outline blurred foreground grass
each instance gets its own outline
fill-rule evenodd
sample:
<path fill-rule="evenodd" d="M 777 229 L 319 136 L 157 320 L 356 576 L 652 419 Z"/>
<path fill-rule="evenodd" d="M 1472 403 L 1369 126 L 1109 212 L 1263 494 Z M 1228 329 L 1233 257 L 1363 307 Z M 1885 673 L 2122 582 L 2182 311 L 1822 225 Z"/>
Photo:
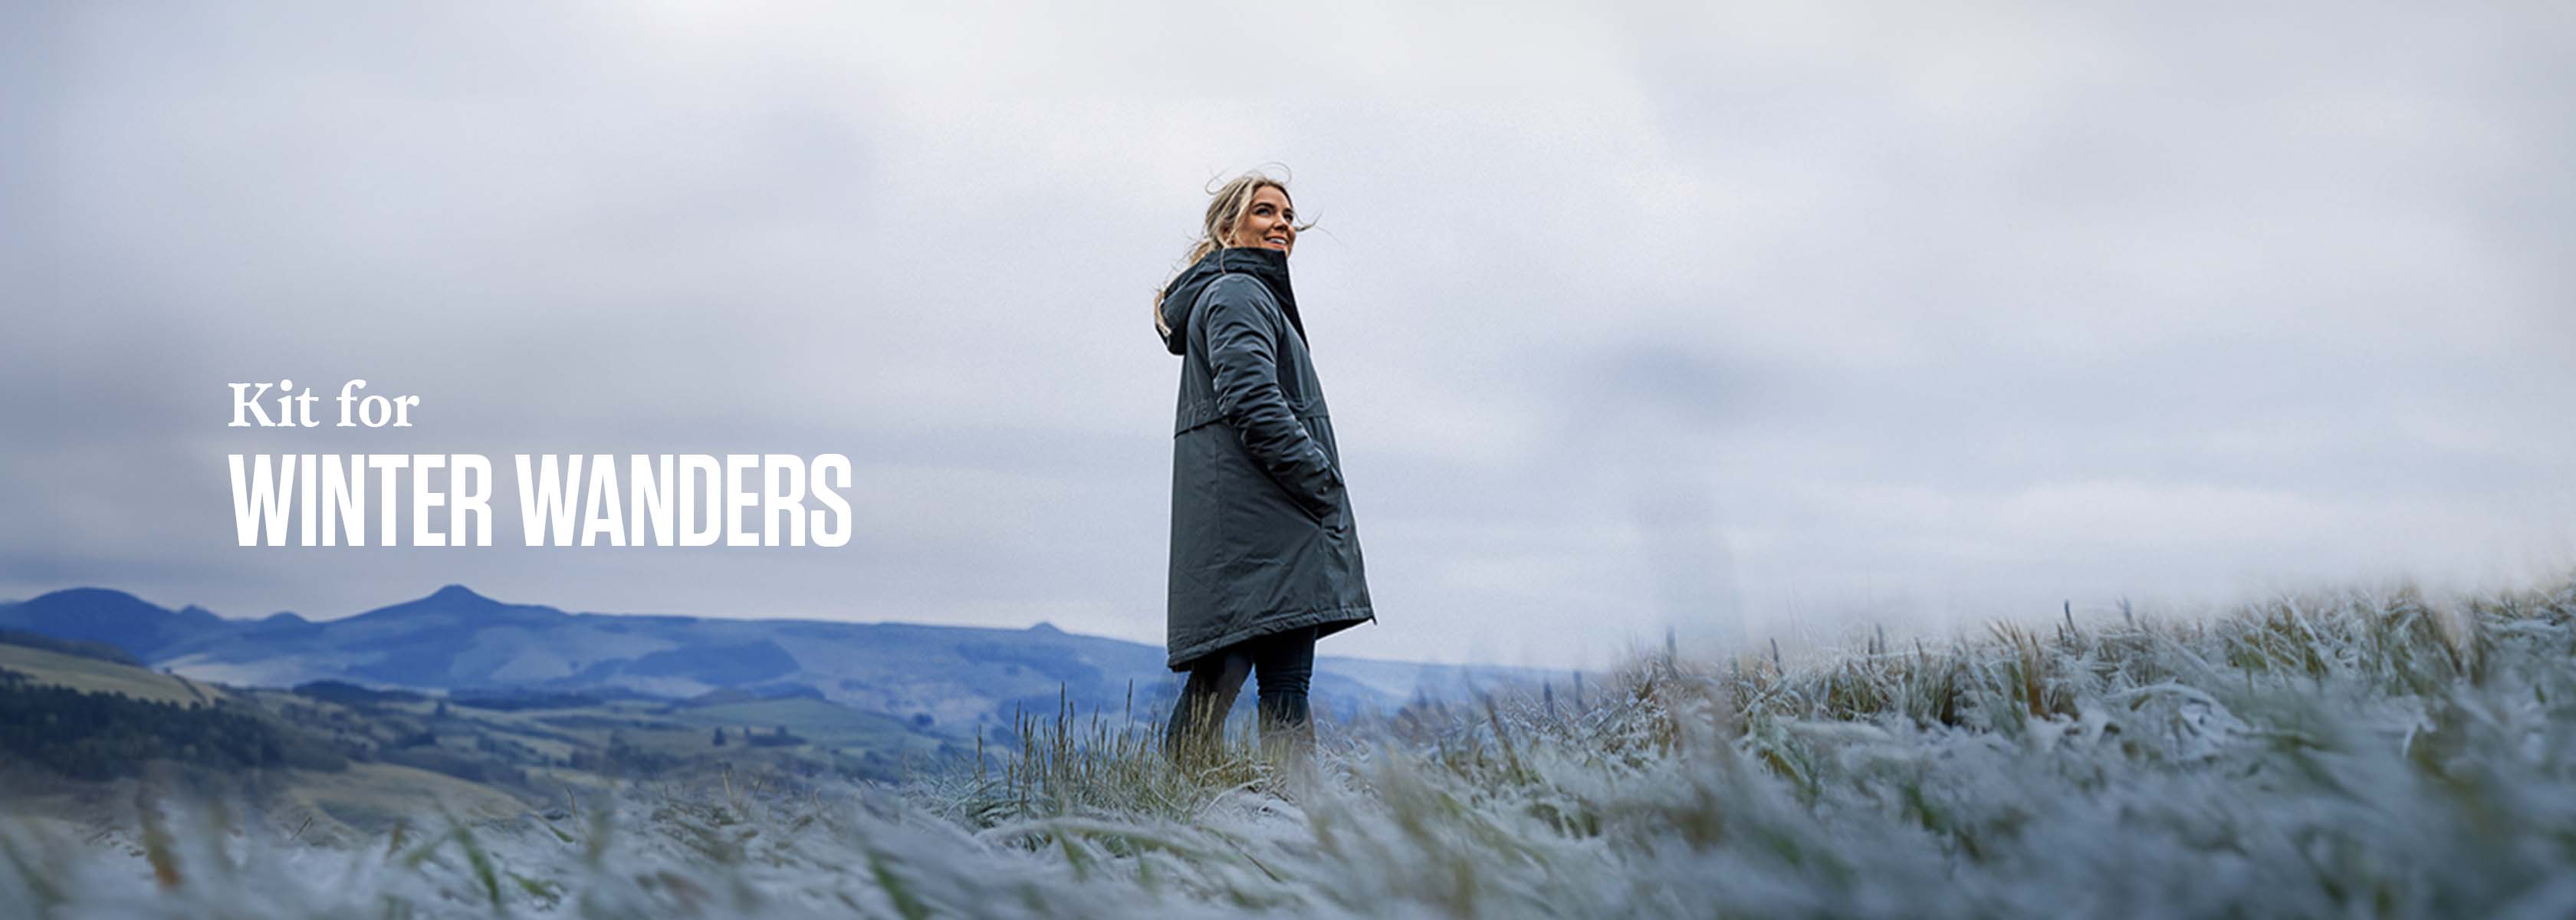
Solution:
<path fill-rule="evenodd" d="M 2276 597 L 2206 621 L 2004 625 L 1941 648 L 1868 649 L 1809 667 L 1783 668 L 1774 659 L 1630 661 L 1581 702 L 1503 690 L 1476 704 L 1417 710 L 1384 722 L 1329 726 L 1311 763 L 1265 756 L 1241 731 L 1213 756 L 1174 765 L 1154 745 L 1150 719 L 1059 711 L 1020 726 L 1029 751 L 996 764 L 959 764 L 897 787 L 790 788 L 750 776 L 686 786 L 637 786 L 553 816 L 465 822 L 428 814 L 365 849 L 320 846 L 220 804 L 138 800 L 130 830 L 99 832 L 22 821 L 0 833 L 0 917 L 834 916 L 1473 916 L 2023 917 L 2101 916 L 2576 917 L 2576 577 L 2551 587 L 2474 597 L 2430 597 L 2407 587 Z"/>

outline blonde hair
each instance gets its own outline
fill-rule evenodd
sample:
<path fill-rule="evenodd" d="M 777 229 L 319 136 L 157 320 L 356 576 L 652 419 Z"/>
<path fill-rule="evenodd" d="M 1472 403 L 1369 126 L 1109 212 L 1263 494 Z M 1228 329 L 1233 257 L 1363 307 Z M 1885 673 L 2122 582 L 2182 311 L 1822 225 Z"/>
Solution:
<path fill-rule="evenodd" d="M 1154 293 L 1153 320 L 1157 332 L 1167 336 L 1170 332 L 1162 313 L 1161 304 L 1172 282 L 1178 279 L 1180 273 L 1212 252 L 1224 247 L 1242 216 L 1248 212 L 1259 189 L 1277 188 L 1283 196 L 1290 198 L 1293 213 L 1293 197 L 1284 180 L 1273 178 L 1258 169 L 1237 176 L 1215 190 L 1205 212 L 1199 239 L 1195 241 L 1177 269 Z M 1300 233 L 1314 225 L 1309 223 L 1293 226 Z"/>

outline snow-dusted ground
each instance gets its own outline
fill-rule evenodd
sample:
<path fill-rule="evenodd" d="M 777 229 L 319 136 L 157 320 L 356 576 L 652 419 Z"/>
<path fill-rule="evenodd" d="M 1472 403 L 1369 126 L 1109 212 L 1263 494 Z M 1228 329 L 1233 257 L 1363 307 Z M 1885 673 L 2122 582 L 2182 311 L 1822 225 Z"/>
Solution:
<path fill-rule="evenodd" d="M 1075 719 L 1038 762 L 980 777 L 962 773 L 893 790 L 768 791 L 643 787 L 575 816 L 456 827 L 435 816 L 360 850 L 317 847 L 191 808 L 154 827 L 88 839 L 59 826 L 11 826 L 0 852 L 0 917 L 701 916 L 1595 916 L 2038 917 L 2101 916 L 2570 917 L 2576 906 L 2576 580 L 2542 590 L 2450 601 L 2393 590 L 2267 600 L 2206 624 L 2071 623 L 2038 633 L 2005 628 L 1949 649 L 1860 655 L 1781 675 L 1769 663 L 1633 662 L 1581 712 L 1509 698 L 1329 735 L 1313 771 L 1268 768 L 1239 754 L 1201 774 L 1178 774 L 1133 741 Z"/>

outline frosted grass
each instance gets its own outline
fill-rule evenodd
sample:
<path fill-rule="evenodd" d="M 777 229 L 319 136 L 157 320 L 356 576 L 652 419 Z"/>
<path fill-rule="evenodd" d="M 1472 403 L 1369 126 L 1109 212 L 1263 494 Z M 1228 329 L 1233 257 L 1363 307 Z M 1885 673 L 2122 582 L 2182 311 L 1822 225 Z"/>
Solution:
<path fill-rule="evenodd" d="M 34 917 L 832 916 L 1125 917 L 1185 916 L 2334 917 L 2576 917 L 2576 577 L 2552 588 L 2446 600 L 2403 588 L 2278 597 L 2205 622 L 2002 626 L 1942 649 L 1867 650 L 1786 671 L 1773 662 L 1632 661 L 1577 707 L 1519 692 L 1328 733 L 1311 766 L 1274 759 L 1238 736 L 1222 752 L 1176 767 L 1134 722 L 1065 712 L 1023 726 L 1031 753 L 1003 767 L 956 769 L 894 789 L 747 790 L 741 786 L 640 786 L 574 817 L 460 825 L 437 816 L 355 850 L 289 841 L 261 820 L 201 806 L 92 840 L 53 826 L 14 824 L 0 843 L 0 915 Z"/>

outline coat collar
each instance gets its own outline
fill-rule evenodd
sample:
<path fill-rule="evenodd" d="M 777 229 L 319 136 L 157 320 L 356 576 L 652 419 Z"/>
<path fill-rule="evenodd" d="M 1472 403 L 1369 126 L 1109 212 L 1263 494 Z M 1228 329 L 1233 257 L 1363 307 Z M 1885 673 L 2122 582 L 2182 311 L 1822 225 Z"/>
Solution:
<path fill-rule="evenodd" d="M 1302 341 L 1306 338 L 1289 275 L 1286 253 L 1265 247 L 1222 248 L 1213 254 L 1217 259 L 1219 273 L 1236 272 L 1250 275 L 1264 284 L 1278 302 Z"/>
<path fill-rule="evenodd" d="M 1180 274 L 1168 288 L 1162 309 L 1168 331 L 1164 339 L 1172 354 L 1183 354 L 1185 333 L 1195 299 L 1206 285 L 1226 274 L 1244 274 L 1262 283 L 1277 302 L 1302 342 L 1306 338 L 1289 275 L 1285 253 L 1265 247 L 1232 247 L 1212 251 Z"/>

